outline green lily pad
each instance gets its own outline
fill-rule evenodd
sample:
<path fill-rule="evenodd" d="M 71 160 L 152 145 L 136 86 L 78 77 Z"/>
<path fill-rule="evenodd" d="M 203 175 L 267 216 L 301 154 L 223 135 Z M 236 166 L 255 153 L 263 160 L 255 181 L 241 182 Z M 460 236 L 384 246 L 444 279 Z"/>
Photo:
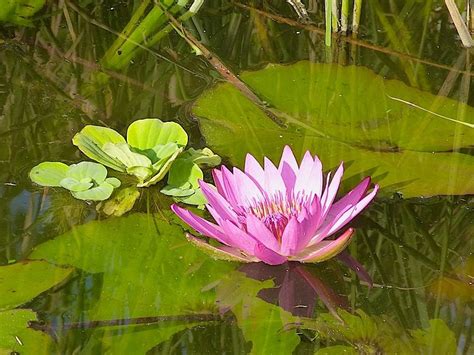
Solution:
<path fill-rule="evenodd" d="M 44 162 L 39 164 L 32 169 L 29 174 L 31 180 L 35 183 L 42 186 L 59 187 L 62 179 L 66 178 L 67 172 L 69 168 L 66 164 L 58 162 Z"/>
<path fill-rule="evenodd" d="M 55 349 L 55 345 L 51 338 L 45 333 L 28 328 L 28 322 L 33 321 L 37 321 L 37 316 L 33 311 L 25 309 L 13 309 L 15 310 L 0 311 L 0 354 L 12 354 L 16 353 L 21 354 L 47 354 L 56 353 Z"/>
<path fill-rule="evenodd" d="M 287 122 L 287 128 L 282 127 L 273 122 L 266 113 L 229 84 L 220 84 L 206 92 L 195 103 L 193 112 L 198 118 L 202 132 L 208 144 L 220 155 L 228 156 L 234 164 L 242 165 L 248 152 L 259 158 L 268 156 L 275 160 L 279 159 L 284 145 L 289 144 L 300 157 L 308 149 L 319 155 L 326 169 L 332 169 L 342 161 L 346 162 L 346 179 L 350 178 L 347 185 L 351 185 L 363 176 L 370 175 L 383 187 L 386 193 L 399 192 L 407 197 L 474 193 L 474 179 L 465 179 L 474 174 L 474 156 L 449 151 L 470 146 L 474 140 L 474 129 L 468 126 L 473 124 L 474 109 L 462 103 L 415 89 L 395 80 L 386 80 L 363 67 L 301 62 L 292 65 L 271 65 L 260 71 L 242 73 L 241 77 L 257 95 L 267 102 L 273 114 Z"/>
<path fill-rule="evenodd" d="M 215 290 L 206 290 L 236 266 L 231 263 L 219 263 L 206 256 L 186 241 L 181 226 L 170 222 L 178 220 L 171 213 L 164 211 L 163 217 L 137 214 L 100 221 L 94 221 L 74 228 L 69 232 L 37 247 L 29 257 L 46 260 L 59 265 L 71 265 L 90 273 L 100 273 L 102 277 L 99 297 L 92 308 L 83 312 L 81 321 L 119 319 L 160 316 L 183 315 L 197 313 L 213 313 L 218 311 L 215 305 Z M 102 329 L 92 330 L 91 341 L 114 342 L 117 349 L 128 348 L 127 342 L 132 338 L 133 326 L 113 327 L 105 336 Z M 156 345 L 168 325 L 178 331 L 183 328 L 176 328 L 176 324 L 165 324 L 155 328 L 148 326 L 150 330 L 147 339 L 141 347 L 149 343 L 149 348 Z"/>
<path fill-rule="evenodd" d="M 0 267 L 0 310 L 12 309 L 25 303 L 31 300 L 40 294 L 54 286 L 64 281 L 71 273 L 74 269 L 65 267 L 58 267 L 43 261 L 25 261 Z"/>

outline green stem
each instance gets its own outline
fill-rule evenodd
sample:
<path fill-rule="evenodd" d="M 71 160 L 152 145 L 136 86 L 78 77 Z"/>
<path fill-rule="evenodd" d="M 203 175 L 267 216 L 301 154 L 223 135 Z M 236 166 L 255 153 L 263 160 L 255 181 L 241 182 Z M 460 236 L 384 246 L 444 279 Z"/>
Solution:
<path fill-rule="evenodd" d="M 342 0 L 341 11 L 341 30 L 344 34 L 347 33 L 348 29 L 349 8 L 349 0 Z"/>
<path fill-rule="evenodd" d="M 354 2 L 353 13 L 352 32 L 352 33 L 355 38 L 359 30 L 360 20 L 361 14 L 362 0 L 355 0 Z"/>
<path fill-rule="evenodd" d="M 330 47 L 331 46 L 332 32 L 332 0 L 325 0 L 325 25 L 326 29 L 325 36 L 325 42 L 326 46 Z"/>

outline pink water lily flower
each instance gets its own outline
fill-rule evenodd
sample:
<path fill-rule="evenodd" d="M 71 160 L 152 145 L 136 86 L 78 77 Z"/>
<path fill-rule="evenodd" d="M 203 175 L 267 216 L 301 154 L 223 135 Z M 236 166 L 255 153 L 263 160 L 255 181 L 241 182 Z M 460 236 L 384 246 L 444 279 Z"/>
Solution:
<path fill-rule="evenodd" d="M 369 193 L 370 177 L 366 178 L 348 194 L 335 201 L 343 173 L 342 162 L 332 177 L 330 172 L 324 177 L 320 160 L 307 151 L 299 166 L 290 147 L 285 146 L 278 168 L 266 157 L 263 168 L 252 155 L 247 154 L 244 172 L 234 167 L 232 172 L 224 166 L 220 169 L 213 169 L 213 176 L 217 188 L 201 180 L 199 185 L 208 202 L 205 206 L 216 222 L 210 222 L 175 204 L 171 208 L 180 218 L 201 234 L 219 241 L 220 245 L 212 245 L 187 233 L 188 240 L 212 253 L 217 258 L 247 262 L 263 262 L 272 265 L 277 265 L 289 261 L 312 262 L 321 262 L 338 254 L 348 245 L 354 232 L 352 227 L 338 233 L 372 201 L 378 190 L 378 184 Z"/>

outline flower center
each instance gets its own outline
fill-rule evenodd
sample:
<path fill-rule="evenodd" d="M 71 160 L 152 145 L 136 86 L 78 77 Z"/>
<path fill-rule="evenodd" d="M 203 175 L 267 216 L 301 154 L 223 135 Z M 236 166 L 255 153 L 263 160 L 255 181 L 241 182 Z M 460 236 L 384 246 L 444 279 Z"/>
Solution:
<path fill-rule="evenodd" d="M 273 233 L 276 238 L 280 241 L 286 226 L 288 224 L 289 220 L 288 216 L 285 215 L 279 212 L 274 212 L 276 213 L 272 213 L 265 216 L 261 219 L 268 229 Z"/>

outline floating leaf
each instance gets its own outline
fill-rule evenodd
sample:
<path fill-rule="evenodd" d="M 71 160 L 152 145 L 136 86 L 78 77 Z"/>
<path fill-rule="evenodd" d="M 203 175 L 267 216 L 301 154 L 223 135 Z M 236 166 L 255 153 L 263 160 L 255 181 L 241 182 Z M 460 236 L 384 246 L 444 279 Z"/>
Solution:
<path fill-rule="evenodd" d="M 130 125 L 127 131 L 127 138 L 128 144 L 133 147 L 142 150 L 152 149 L 158 145 L 164 145 L 171 142 L 176 143 L 182 146 L 186 146 L 188 141 L 187 135 L 183 128 L 178 124 L 174 122 L 163 122 L 158 119 L 142 119 L 134 122 Z"/>
<path fill-rule="evenodd" d="M 72 195 L 76 198 L 81 200 L 92 201 L 103 201 L 108 199 L 112 194 L 115 187 L 104 181 L 99 185 L 83 191 L 71 191 Z"/>
<path fill-rule="evenodd" d="M 189 148 L 184 155 L 184 157 L 191 159 L 194 163 L 201 167 L 213 167 L 218 165 L 222 162 L 220 156 L 216 155 L 211 149 L 207 148 L 200 149 L 196 150 L 192 148 Z"/>
<path fill-rule="evenodd" d="M 72 268 L 58 267 L 43 261 L 25 261 L 4 266 L 0 266 L 0 310 L 10 309 L 21 305 L 27 302 L 59 283 L 63 282 L 72 272 Z"/>
<path fill-rule="evenodd" d="M 120 181 L 115 178 L 107 178 L 107 169 L 103 166 L 97 163 L 89 162 L 81 162 L 70 166 L 60 163 L 42 163 L 32 169 L 30 173 L 33 181 L 40 182 L 51 183 L 63 176 L 57 185 L 45 185 L 48 186 L 60 186 L 70 191 L 75 198 L 83 200 L 100 201 L 109 198 L 112 193 L 114 188 L 120 186 Z M 61 174 L 57 173 L 58 169 L 61 173 L 65 167 L 65 173 Z"/>
<path fill-rule="evenodd" d="M 43 162 L 34 167 L 30 172 L 29 176 L 32 181 L 37 184 L 42 186 L 59 187 L 61 180 L 65 178 L 68 168 L 69 168 L 66 164 L 58 162 Z"/>
<path fill-rule="evenodd" d="M 125 171 L 125 166 L 119 161 L 109 156 L 103 149 L 104 145 L 107 143 L 117 144 L 126 143 L 125 139 L 118 133 L 112 129 L 98 126 L 90 125 L 86 126 L 78 133 L 73 138 L 73 144 L 77 146 L 86 156 L 117 171 Z"/>
<path fill-rule="evenodd" d="M 219 263 L 207 257 L 184 239 L 183 230 L 179 224 L 169 224 L 177 219 L 170 213 L 164 211 L 164 217 L 139 214 L 92 222 L 74 228 L 69 232 L 37 247 L 30 257 L 45 260 L 61 265 L 71 265 L 90 273 L 101 274 L 100 293 L 92 308 L 83 310 L 80 321 L 120 319 L 160 316 L 183 315 L 218 312 L 215 303 L 215 290 L 209 290 L 209 285 L 215 283 L 235 267 L 233 263 Z M 92 330 L 88 337 L 91 343 L 104 342 L 103 346 L 113 342 L 115 349 L 128 349 L 128 343 L 133 337 L 134 325 L 124 325 L 105 332 L 101 329 Z M 140 348 L 154 346 L 161 338 L 168 326 L 177 331 L 184 329 L 172 324 L 164 323 L 157 327 L 147 326 L 147 336 Z M 185 326 L 190 327 L 196 323 L 188 322 Z"/>
<path fill-rule="evenodd" d="M 385 79 L 362 67 L 300 62 L 293 65 L 272 65 L 260 71 L 242 73 L 240 77 L 264 100 L 273 108 L 273 114 L 286 121 L 289 128 L 283 128 L 274 123 L 262 110 L 229 84 L 220 84 L 205 93 L 195 104 L 193 111 L 198 118 L 201 130 L 210 146 L 221 155 L 229 156 L 234 164 L 242 165 L 248 152 L 256 156 L 270 156 L 276 160 L 287 143 L 297 152 L 301 154 L 306 150 L 319 155 L 325 167 L 334 168 L 342 161 L 346 162 L 346 176 L 351 176 L 351 180 L 359 180 L 361 176 L 371 175 L 388 192 L 401 192 L 406 197 L 474 193 L 474 179 L 465 179 L 474 174 L 474 157 L 449 150 L 470 146 L 474 140 L 474 130 L 464 123 L 472 124 L 474 109 L 462 103 L 411 88 L 398 81 Z M 394 100 L 389 97 L 396 97 L 413 103 L 437 114 L 432 114 L 403 102 Z M 445 120 L 437 115 L 454 118 L 462 123 Z M 464 116 L 457 117 L 457 112 L 465 112 Z"/>
<path fill-rule="evenodd" d="M 169 172 L 168 179 L 168 184 L 178 188 L 187 186 L 195 189 L 199 187 L 198 180 L 203 180 L 203 173 L 199 166 L 189 159 L 180 158 L 175 160 Z"/>
<path fill-rule="evenodd" d="M 87 182 L 94 181 L 98 183 L 105 181 L 107 174 L 107 169 L 103 165 L 91 162 L 82 162 L 70 165 L 68 170 L 66 174 L 68 178 L 76 179 L 79 182 Z"/>
<path fill-rule="evenodd" d="M 103 148 L 104 151 L 112 157 L 118 160 L 125 166 L 128 168 L 137 167 L 144 167 L 151 168 L 152 163 L 150 159 L 146 156 L 138 153 L 132 152 L 128 144 L 126 143 L 113 144 L 111 143 L 106 143 Z"/>
<path fill-rule="evenodd" d="M 0 354 L 48 354 L 56 353 L 55 345 L 51 338 L 45 333 L 28 328 L 28 322 L 38 320 L 36 315 L 33 311 L 25 309 L 13 309 L 15 310 L 0 311 Z"/>

